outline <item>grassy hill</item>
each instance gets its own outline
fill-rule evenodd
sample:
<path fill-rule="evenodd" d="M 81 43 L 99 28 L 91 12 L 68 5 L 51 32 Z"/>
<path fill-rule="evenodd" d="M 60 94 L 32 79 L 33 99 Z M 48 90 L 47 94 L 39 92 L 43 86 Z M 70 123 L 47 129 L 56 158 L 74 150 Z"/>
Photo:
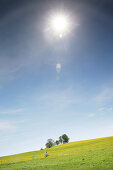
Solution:
<path fill-rule="evenodd" d="M 55 146 L 49 149 L 46 149 L 38 151 L 29 152 L 10 156 L 2 157 L 0 159 L 0 170 L 10 169 L 11 170 L 15 169 L 16 170 L 20 169 L 23 170 L 27 169 L 30 170 L 87 170 L 112 170 L 113 168 L 113 137 L 105 137 L 107 138 L 102 138 L 90 140 L 81 141 L 77 142 L 72 142 L 67 144 L 63 144 L 58 146 Z M 45 152 L 47 151 L 49 156 L 45 159 Z"/>

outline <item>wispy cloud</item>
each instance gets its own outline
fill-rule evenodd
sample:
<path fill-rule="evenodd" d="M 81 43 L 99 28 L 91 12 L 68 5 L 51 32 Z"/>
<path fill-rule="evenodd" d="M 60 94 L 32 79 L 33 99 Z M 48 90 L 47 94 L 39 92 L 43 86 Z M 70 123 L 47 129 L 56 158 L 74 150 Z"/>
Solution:
<path fill-rule="evenodd" d="M 108 112 L 113 111 L 113 107 L 101 107 L 97 110 L 100 112 L 106 112 L 104 111 Z"/>
<path fill-rule="evenodd" d="M 48 93 L 40 97 L 39 101 L 44 103 L 42 104 L 53 109 L 53 110 L 55 109 L 56 111 L 56 107 L 58 109 L 62 109 L 67 107 L 71 105 L 72 104 L 77 104 L 82 102 L 80 98 L 79 99 L 78 95 L 74 96 L 76 95 L 73 95 L 73 91 L 71 89 L 67 89 L 62 91 L 59 90 L 55 92 Z"/>
<path fill-rule="evenodd" d="M 91 117 L 89 118 L 94 117 L 97 115 L 95 113 L 91 113 L 87 115 L 89 116 L 87 117 Z"/>
<path fill-rule="evenodd" d="M 112 101 L 113 99 L 113 88 L 107 88 L 109 87 L 105 88 L 94 98 L 95 99 L 93 100 L 99 104 L 106 104 Z"/>
<path fill-rule="evenodd" d="M 105 110 L 105 107 L 101 107 L 97 110 L 100 112 Z"/>
<path fill-rule="evenodd" d="M 3 142 L 8 141 L 12 138 L 9 136 L 2 136 L 2 139 L 1 137 L 0 142 Z"/>
<path fill-rule="evenodd" d="M 26 120 L 21 120 L 23 119 L 19 120 L 13 120 L 4 119 L 0 120 L 0 131 L 16 131 L 20 126 L 20 125 L 24 124 Z"/>
<path fill-rule="evenodd" d="M 24 108 L 20 108 L 16 109 L 6 110 L 0 110 L 0 114 L 13 114 L 20 113 L 24 111 Z"/>
<path fill-rule="evenodd" d="M 0 123 L 0 131 L 5 131 L 16 130 L 17 128 L 17 127 L 13 122 L 4 120 L 1 120 Z"/>

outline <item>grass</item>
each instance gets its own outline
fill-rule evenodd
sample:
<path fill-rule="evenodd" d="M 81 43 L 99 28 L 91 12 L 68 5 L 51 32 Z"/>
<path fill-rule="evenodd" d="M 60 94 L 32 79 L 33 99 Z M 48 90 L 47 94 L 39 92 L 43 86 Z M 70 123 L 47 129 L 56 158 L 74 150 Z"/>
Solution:
<path fill-rule="evenodd" d="M 0 157 L 0 170 L 6 170 L 4 169 L 11 170 L 112 170 L 113 168 L 113 137 L 107 137 L 105 138 L 101 138 L 76 142 L 72 142 L 67 144 L 63 144 L 58 146 L 55 146 L 49 149 L 46 149 L 38 151 L 29 152 L 10 156 Z M 49 156 L 45 159 L 45 154 L 46 150 Z"/>

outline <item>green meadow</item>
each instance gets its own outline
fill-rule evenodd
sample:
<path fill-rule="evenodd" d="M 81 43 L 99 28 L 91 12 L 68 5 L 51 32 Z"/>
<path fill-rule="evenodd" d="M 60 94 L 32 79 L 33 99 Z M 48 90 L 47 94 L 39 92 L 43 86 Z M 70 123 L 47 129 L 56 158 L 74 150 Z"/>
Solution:
<path fill-rule="evenodd" d="M 113 137 L 107 137 L 105 138 L 101 138 L 76 142 L 73 142 L 56 146 L 53 147 L 49 149 L 45 149 L 38 151 L 34 151 L 10 156 L 0 157 L 0 170 L 6 170 L 4 169 L 15 170 L 112 170 L 113 168 Z M 46 150 L 48 154 L 48 156 L 49 157 L 45 158 L 45 154 Z"/>

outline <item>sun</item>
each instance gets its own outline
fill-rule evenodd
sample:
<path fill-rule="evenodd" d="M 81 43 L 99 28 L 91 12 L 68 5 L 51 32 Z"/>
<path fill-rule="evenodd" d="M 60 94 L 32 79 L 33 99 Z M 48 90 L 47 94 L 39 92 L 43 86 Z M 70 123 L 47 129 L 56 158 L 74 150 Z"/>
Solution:
<path fill-rule="evenodd" d="M 54 30 L 55 30 L 60 33 L 64 32 L 66 30 L 67 26 L 67 21 L 65 16 L 56 16 L 53 20 L 53 24 L 52 22 L 53 26 Z"/>
<path fill-rule="evenodd" d="M 66 16 L 62 14 L 58 14 L 54 16 L 53 16 L 51 20 L 51 26 L 54 33 L 55 34 L 59 36 L 61 39 L 63 35 L 67 32 L 68 32 L 69 26 L 68 16 L 67 18 Z"/>

